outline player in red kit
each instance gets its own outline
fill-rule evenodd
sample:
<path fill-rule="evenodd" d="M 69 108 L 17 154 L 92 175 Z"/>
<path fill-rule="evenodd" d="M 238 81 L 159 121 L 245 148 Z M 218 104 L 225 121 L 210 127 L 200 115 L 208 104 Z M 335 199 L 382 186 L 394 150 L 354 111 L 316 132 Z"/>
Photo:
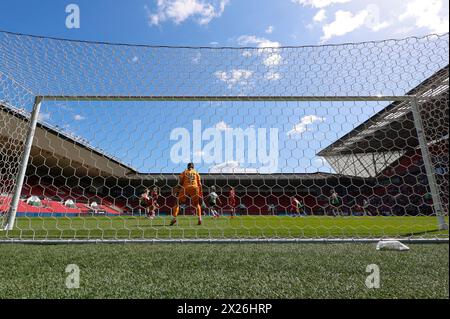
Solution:
<path fill-rule="evenodd" d="M 236 216 L 235 213 L 236 202 L 235 191 L 233 187 L 232 186 L 229 193 L 228 202 L 229 206 L 231 207 L 231 218 L 234 218 Z"/>
<path fill-rule="evenodd" d="M 154 218 L 156 214 L 156 212 L 159 207 L 157 200 L 159 196 L 159 192 L 157 187 L 153 187 L 152 191 L 150 193 L 150 201 L 149 212 L 150 218 Z"/>
<path fill-rule="evenodd" d="M 151 192 L 148 188 L 141 194 L 140 199 L 140 204 L 145 210 L 146 216 L 151 219 L 155 218 L 155 213 L 159 206 L 157 203 L 157 200 L 159 195 L 158 188 L 154 187 Z"/>

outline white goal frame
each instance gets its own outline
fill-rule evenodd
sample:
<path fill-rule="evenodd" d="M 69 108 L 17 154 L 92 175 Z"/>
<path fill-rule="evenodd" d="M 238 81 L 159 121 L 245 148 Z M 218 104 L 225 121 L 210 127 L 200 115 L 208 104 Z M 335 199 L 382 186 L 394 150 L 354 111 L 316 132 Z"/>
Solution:
<path fill-rule="evenodd" d="M 419 110 L 418 96 L 412 95 L 390 96 L 95 96 L 83 95 L 79 96 L 67 95 L 44 95 L 35 97 L 23 152 L 17 176 L 13 195 L 8 214 L 8 219 L 4 231 L 13 230 L 16 219 L 16 215 L 35 132 L 42 101 L 108 101 L 113 102 L 138 101 L 245 101 L 268 102 L 272 101 L 285 102 L 318 102 L 394 101 L 410 103 L 424 164 L 433 201 L 433 208 L 437 217 L 437 223 L 440 230 L 448 230 L 448 225 L 445 220 L 445 215 L 425 136 L 422 121 Z M 162 243 L 168 242 L 173 243 L 177 242 L 204 243 L 246 242 L 250 243 L 257 242 L 283 243 L 290 242 L 314 243 L 329 242 L 376 242 L 378 238 L 360 238 L 356 239 L 348 238 L 291 239 L 270 238 L 266 239 L 206 239 L 108 239 L 68 240 L 60 239 L 54 240 L 48 239 L 38 240 L 14 239 L 0 240 L 0 242 L 22 242 L 45 243 L 94 243 L 98 242 L 119 243 L 129 242 Z M 439 242 L 449 242 L 449 238 L 436 238 L 424 239 L 404 238 L 403 240 L 420 243 Z M 428 98 L 420 97 L 421 101 Z"/>

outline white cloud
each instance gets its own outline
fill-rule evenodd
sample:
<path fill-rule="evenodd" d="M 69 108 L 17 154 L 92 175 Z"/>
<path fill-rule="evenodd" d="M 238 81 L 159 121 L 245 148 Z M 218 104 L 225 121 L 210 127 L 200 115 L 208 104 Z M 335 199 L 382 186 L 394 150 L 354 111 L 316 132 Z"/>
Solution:
<path fill-rule="evenodd" d="M 200 52 L 197 52 L 192 58 L 192 60 L 191 58 L 193 64 L 198 64 L 200 62 L 201 58 L 201 56 L 202 56 Z"/>
<path fill-rule="evenodd" d="M 300 136 L 305 132 L 309 130 L 309 126 L 312 124 L 319 122 L 324 122 L 326 118 L 313 115 L 306 115 L 301 118 L 299 123 L 295 124 L 293 128 L 289 131 L 287 133 L 288 136 L 293 137 Z"/>
<path fill-rule="evenodd" d="M 449 23 L 448 12 L 444 8 L 443 0 L 432 0 L 426 1 L 420 0 L 416 0 L 408 3 L 406 7 L 406 11 L 399 16 L 399 20 L 403 21 L 407 19 L 415 19 L 415 26 L 419 28 L 425 28 L 429 29 L 432 33 L 445 33 L 449 31 Z"/>
<path fill-rule="evenodd" d="M 219 45 L 219 42 L 214 41 L 209 43 L 211 44 L 209 45 L 215 46 Z"/>
<path fill-rule="evenodd" d="M 51 116 L 50 113 L 46 113 L 42 112 L 38 114 L 38 120 L 39 122 L 44 121 L 45 121 L 49 120 Z"/>
<path fill-rule="evenodd" d="M 260 48 L 276 48 L 280 47 L 280 43 L 275 41 L 267 40 L 269 39 L 257 37 L 253 35 L 241 35 L 237 40 L 238 44 L 242 46 L 255 45 Z"/>
<path fill-rule="evenodd" d="M 269 52 L 267 57 L 263 60 L 264 65 L 268 66 L 269 67 L 278 65 L 281 63 L 282 59 L 281 55 L 275 51 L 272 53 Z"/>
<path fill-rule="evenodd" d="M 250 45 L 255 45 L 263 50 L 259 51 L 264 54 L 263 64 L 268 67 L 272 67 L 281 64 L 282 58 L 279 52 L 280 43 L 276 41 L 272 41 L 264 38 L 257 37 L 253 35 L 241 35 L 237 40 L 238 44 L 243 46 Z M 247 53 L 245 52 L 242 54 L 246 57 L 252 56 L 250 52 Z"/>
<path fill-rule="evenodd" d="M 210 1 L 202 0 L 157 0 L 157 5 L 156 12 L 152 11 L 148 6 L 144 6 L 147 13 L 150 25 L 158 25 L 168 20 L 172 21 L 176 24 L 179 24 L 192 17 L 201 25 L 207 25 L 212 19 L 220 17 L 223 13 L 227 4 L 229 3 L 229 0 L 208 0 Z"/>
<path fill-rule="evenodd" d="M 218 122 L 215 126 L 216 129 L 220 131 L 224 131 L 232 129 L 230 126 L 228 126 L 226 122 L 222 121 L 220 122 Z"/>
<path fill-rule="evenodd" d="M 334 36 L 341 36 L 353 31 L 364 25 L 366 19 L 369 15 L 368 10 L 362 10 L 355 14 L 348 11 L 339 10 L 335 14 L 335 20 L 332 22 L 323 26 L 322 29 L 324 34 L 321 38 L 322 42 L 326 41 L 330 39 Z"/>
<path fill-rule="evenodd" d="M 281 74 L 277 72 L 269 72 L 265 75 L 265 79 L 271 81 L 275 81 L 280 79 L 281 78 Z"/>
<path fill-rule="evenodd" d="M 313 161 L 313 163 L 314 167 L 321 168 L 325 166 L 325 167 L 329 167 L 329 165 L 328 163 L 324 158 L 320 157 L 316 157 Z"/>
<path fill-rule="evenodd" d="M 209 169 L 209 173 L 246 173 L 250 174 L 254 173 L 258 173 L 258 170 L 255 168 L 247 168 L 241 167 L 239 163 L 236 161 L 230 161 L 211 166 Z"/>
<path fill-rule="evenodd" d="M 321 9 L 314 15 L 313 20 L 314 22 L 318 23 L 323 21 L 327 18 L 326 14 L 326 10 L 325 9 Z"/>
<path fill-rule="evenodd" d="M 409 26 L 404 26 L 399 28 L 394 31 L 393 30 L 393 34 L 405 36 L 404 35 L 411 32 L 414 28 L 415 27 Z"/>
<path fill-rule="evenodd" d="M 243 85 L 245 85 L 249 83 L 249 81 L 253 74 L 253 72 L 249 70 L 243 69 L 233 69 L 229 71 L 216 71 L 214 74 L 218 79 L 226 83 L 231 87 L 238 84 Z"/>
<path fill-rule="evenodd" d="M 372 31 L 376 31 L 375 32 L 383 29 L 390 26 L 392 24 L 389 22 L 385 21 L 374 25 L 370 27 Z"/>
<path fill-rule="evenodd" d="M 312 160 L 311 164 L 314 171 L 325 172 L 335 173 L 335 172 L 328 162 L 323 158 L 321 157 L 316 157 Z"/>
<path fill-rule="evenodd" d="M 292 0 L 293 3 L 296 3 L 305 6 L 310 6 L 316 8 L 324 8 L 334 4 L 341 4 L 350 2 L 352 0 Z"/>
<path fill-rule="evenodd" d="M 391 25 L 393 21 L 385 21 L 381 22 L 381 17 L 383 17 L 387 15 L 379 9 L 381 9 L 378 5 L 374 4 L 368 4 L 365 9 L 367 12 L 367 16 L 364 22 L 365 26 L 375 32 L 376 32 L 385 28 Z"/>
<path fill-rule="evenodd" d="M 372 31 L 376 32 L 392 25 L 394 19 L 381 21 L 381 17 L 386 15 L 377 4 L 369 4 L 363 9 L 357 12 L 354 12 L 339 10 L 335 13 L 334 21 L 331 22 L 322 26 L 323 34 L 321 38 L 321 42 L 325 42 L 335 36 L 341 36 L 354 31 L 364 26 Z M 322 22 L 327 18 L 324 9 L 321 9 L 313 18 L 314 23 L 318 23 Z"/>
<path fill-rule="evenodd" d="M 79 121 L 86 119 L 84 118 L 86 117 L 81 116 L 83 115 L 77 114 L 74 116 L 74 120 Z"/>
<path fill-rule="evenodd" d="M 318 25 L 322 28 L 323 34 L 321 38 L 322 43 L 327 41 L 334 37 L 343 36 L 355 31 L 362 32 L 380 32 L 389 28 L 389 34 L 411 35 L 415 34 L 436 33 L 440 34 L 449 32 L 449 4 L 448 0 L 410 0 L 406 1 L 396 0 L 371 1 L 369 0 L 357 1 L 345 0 L 293 0 L 291 1 L 307 8 L 316 9 L 310 22 L 305 22 L 305 28 L 312 29 Z M 366 34 L 369 38 L 371 34 Z"/>
<path fill-rule="evenodd" d="M 271 24 L 270 27 L 269 25 L 265 31 L 266 34 L 272 34 L 274 30 L 274 28 Z"/>

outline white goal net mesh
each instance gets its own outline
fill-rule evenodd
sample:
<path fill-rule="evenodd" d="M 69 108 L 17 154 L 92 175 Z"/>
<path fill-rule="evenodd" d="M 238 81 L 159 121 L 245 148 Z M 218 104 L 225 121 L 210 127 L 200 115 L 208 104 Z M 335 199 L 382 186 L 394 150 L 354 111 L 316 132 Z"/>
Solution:
<path fill-rule="evenodd" d="M 448 121 L 448 69 L 449 51 L 448 34 L 396 40 L 339 45 L 265 48 L 169 47 L 99 43 L 56 39 L 0 32 L 0 210 L 2 225 L 0 240 L 126 240 L 354 239 L 381 238 L 448 239 Z"/>

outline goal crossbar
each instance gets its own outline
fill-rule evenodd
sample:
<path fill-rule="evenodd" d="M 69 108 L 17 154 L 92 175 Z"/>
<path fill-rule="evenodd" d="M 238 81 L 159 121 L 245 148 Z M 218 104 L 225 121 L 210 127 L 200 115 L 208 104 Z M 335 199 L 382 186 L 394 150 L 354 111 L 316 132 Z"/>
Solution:
<path fill-rule="evenodd" d="M 411 101 L 418 97 L 413 95 L 371 96 L 123 96 L 117 95 L 119 96 L 77 95 L 40 95 L 35 97 L 38 100 L 53 101 L 256 101 L 265 102 L 278 101 L 309 102 L 316 101 L 320 102 L 333 101 Z"/>

